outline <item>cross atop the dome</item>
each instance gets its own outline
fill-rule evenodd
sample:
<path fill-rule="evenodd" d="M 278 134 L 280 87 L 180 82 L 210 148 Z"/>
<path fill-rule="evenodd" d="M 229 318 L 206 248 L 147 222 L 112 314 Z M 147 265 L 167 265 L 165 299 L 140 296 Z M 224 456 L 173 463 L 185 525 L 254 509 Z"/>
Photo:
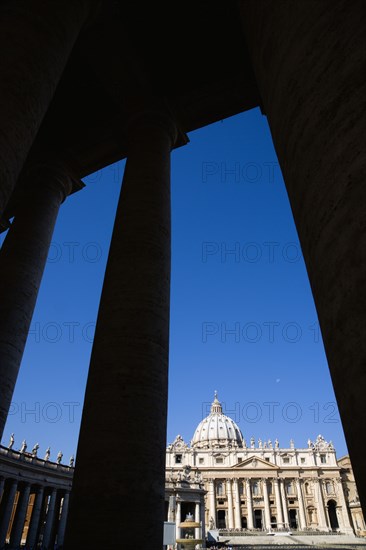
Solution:
<path fill-rule="evenodd" d="M 216 389 L 214 392 L 214 400 L 218 400 L 218 393 Z"/>

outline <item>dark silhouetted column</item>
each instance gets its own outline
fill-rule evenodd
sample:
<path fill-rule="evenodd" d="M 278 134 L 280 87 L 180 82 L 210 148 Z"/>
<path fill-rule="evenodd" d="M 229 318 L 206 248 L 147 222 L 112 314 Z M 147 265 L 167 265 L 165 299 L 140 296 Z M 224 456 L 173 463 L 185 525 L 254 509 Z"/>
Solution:
<path fill-rule="evenodd" d="M 60 205 L 73 188 L 74 181 L 62 166 L 52 163 L 36 166 L 24 177 L 27 188 L 34 187 L 32 194 L 19 207 L 12 225 L 0 250 L 0 439 L 3 432 L 17 377 L 47 257 Z"/>
<path fill-rule="evenodd" d="M 50 496 L 46 518 L 46 522 L 43 537 L 43 547 L 48 550 L 51 548 L 50 543 L 54 528 L 56 516 L 57 492 L 57 488 L 54 488 Z"/>
<path fill-rule="evenodd" d="M 287 189 L 312 289 L 331 375 L 363 510 L 366 515 L 366 474 L 363 439 L 360 435 L 360 427 L 366 425 L 366 341 L 365 330 L 366 278 L 366 233 L 365 229 L 366 211 L 365 161 L 364 148 L 366 131 L 365 96 L 366 35 L 365 30 L 365 8 L 363 0 L 354 0 L 351 10 L 348 0 L 301 1 L 282 1 L 244 0 L 239 3 L 244 31 L 258 86 Z"/>
<path fill-rule="evenodd" d="M 10 548 L 18 550 L 21 543 L 21 539 L 24 528 L 24 524 L 26 516 L 29 501 L 30 489 L 30 485 L 26 484 L 21 490 L 17 506 L 15 518 L 12 529 L 10 540 Z"/>
<path fill-rule="evenodd" d="M 63 501 L 61 515 L 58 528 L 57 539 L 57 543 L 58 547 L 62 546 L 64 543 L 65 532 L 68 513 L 69 501 L 70 493 L 66 492 L 64 496 Z"/>
<path fill-rule="evenodd" d="M 34 550 L 37 546 L 38 540 L 39 526 L 44 499 L 44 487 L 39 487 L 36 493 L 29 527 L 26 542 L 26 548 L 30 550 Z"/>
<path fill-rule="evenodd" d="M 9 482 L 10 484 L 8 490 L 4 490 L 3 499 L 6 499 L 2 508 L 2 515 L 0 519 L 0 549 L 4 548 L 5 543 L 11 515 L 13 509 L 14 501 L 17 489 L 18 481 L 13 480 Z"/>
<path fill-rule="evenodd" d="M 137 118 L 130 123 L 128 154 L 121 194 L 116 216 L 99 311 L 87 386 L 65 542 L 66 550 L 112 548 L 131 533 L 134 548 L 161 548 L 163 538 L 166 429 L 168 366 L 171 234 L 170 225 L 170 152 L 176 138 L 176 129 L 170 118 L 164 114 L 152 112 Z"/>
<path fill-rule="evenodd" d="M 44 0 L 6 0 L 1 2 L 0 13 L 0 119 L 1 123 L 0 140 L 0 219 L 7 204 L 31 146 L 50 103 L 67 61 L 80 31 L 97 3 L 97 0 L 55 0 L 51 2 Z"/>

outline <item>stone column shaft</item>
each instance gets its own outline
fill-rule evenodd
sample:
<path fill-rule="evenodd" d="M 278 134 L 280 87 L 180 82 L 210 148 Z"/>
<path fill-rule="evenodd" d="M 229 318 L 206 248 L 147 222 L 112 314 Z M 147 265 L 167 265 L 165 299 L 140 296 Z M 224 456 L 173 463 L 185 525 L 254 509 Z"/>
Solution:
<path fill-rule="evenodd" d="M 181 501 L 177 500 L 176 503 L 176 538 L 179 539 L 181 535 L 181 530 L 180 526 L 181 520 Z"/>
<path fill-rule="evenodd" d="M 285 489 L 285 482 L 284 478 L 279 480 L 281 496 L 282 501 L 283 515 L 284 526 L 287 527 L 289 526 L 289 518 L 288 511 L 286 494 Z"/>
<path fill-rule="evenodd" d="M 337 494 L 339 497 L 342 509 L 341 511 L 343 520 L 344 527 L 344 531 L 347 533 L 352 533 L 353 531 L 352 525 L 351 525 L 346 502 L 345 498 L 344 491 L 341 479 L 335 480 L 336 484 L 336 488 Z"/>
<path fill-rule="evenodd" d="M 364 260 L 365 240 L 364 226 L 366 197 L 366 188 L 364 184 L 365 158 L 359 149 L 366 132 L 364 110 L 365 39 L 364 0 L 354 0 L 351 11 L 347 0 L 335 2 L 253 2 L 242 0 L 237 3 L 241 12 L 245 41 L 256 79 L 263 110 L 266 114 L 278 159 L 281 167 L 309 278 L 321 329 L 314 339 L 323 341 L 362 506 L 366 511 L 366 475 L 363 440 L 359 435 L 359 427 L 366 425 L 365 392 L 366 341 L 363 305 L 366 301 L 366 264 Z"/>
<path fill-rule="evenodd" d="M 264 506 L 264 512 L 266 528 L 269 529 L 271 528 L 271 518 L 270 511 L 269 496 L 268 491 L 267 480 L 263 479 L 263 486 Z"/>
<path fill-rule="evenodd" d="M 43 487 L 39 487 L 36 494 L 29 526 L 26 542 L 27 550 L 34 550 L 37 546 L 38 540 L 37 535 L 39 530 L 39 526 L 42 509 L 43 507 L 44 489 Z"/>
<path fill-rule="evenodd" d="M 9 491 L 5 492 L 3 497 L 6 501 L 2 509 L 3 513 L 0 519 L 0 548 L 2 548 L 6 541 L 6 537 L 8 529 L 10 519 L 13 508 L 15 496 L 17 491 L 17 485 L 18 485 L 17 481 L 12 481 L 10 486 Z"/>
<path fill-rule="evenodd" d="M 13 522 L 12 530 L 10 538 L 10 547 L 17 549 L 20 547 L 22 535 L 24 528 L 24 524 L 28 507 L 30 491 L 30 486 L 29 484 L 23 487 L 19 496 L 14 523 Z"/>
<path fill-rule="evenodd" d="M 3 495 L 4 486 L 5 484 L 5 480 L 2 476 L 0 479 L 0 503 Z"/>
<path fill-rule="evenodd" d="M 240 499 L 239 480 L 235 477 L 233 481 L 234 485 L 234 489 L 235 507 L 235 528 L 241 528 L 241 510 Z"/>
<path fill-rule="evenodd" d="M 210 526 L 210 519 L 212 518 L 216 528 L 216 505 L 215 490 L 215 486 L 214 482 L 211 478 L 209 481 L 208 495 L 209 501 L 209 519 L 208 523 Z"/>
<path fill-rule="evenodd" d="M 230 479 L 227 479 L 226 483 L 227 489 L 228 510 L 228 528 L 230 529 L 234 528 L 234 524 L 233 503 L 231 482 L 231 480 Z"/>
<path fill-rule="evenodd" d="M 283 528 L 283 519 L 282 508 L 280 492 L 279 485 L 279 481 L 276 477 L 274 480 L 274 486 L 276 503 L 277 517 L 277 527 L 279 528 Z"/>
<path fill-rule="evenodd" d="M 31 322 L 60 205 L 73 188 L 71 179 L 61 166 L 43 164 L 34 166 L 25 177 L 26 187 L 33 185 L 34 189 L 31 196 L 25 195 L 23 202 L 18 208 L 15 218 L 0 250 L 0 439 L 2 436 Z"/>
<path fill-rule="evenodd" d="M 57 539 L 57 545 L 60 546 L 64 544 L 64 541 L 66 525 L 68 513 L 69 499 L 70 493 L 66 492 L 63 498 L 63 501 L 61 515 L 59 524 L 58 528 Z"/>
<path fill-rule="evenodd" d="M 296 483 L 298 499 L 299 506 L 300 526 L 301 529 L 305 529 L 307 527 L 306 522 L 305 510 L 304 505 L 301 484 L 300 478 L 296 478 Z"/>
<path fill-rule="evenodd" d="M 246 486 L 247 506 L 248 514 L 247 521 L 247 525 L 248 529 L 254 529 L 253 514 L 252 497 L 250 480 L 248 478 L 246 481 Z"/>
<path fill-rule="evenodd" d="M 325 510 L 321 484 L 321 480 L 317 479 L 315 479 L 315 483 L 316 497 L 318 512 L 318 517 L 320 521 L 320 523 L 319 527 L 325 530 L 328 530 L 328 528 Z"/>
<path fill-rule="evenodd" d="M 197 502 L 195 504 L 195 522 L 201 523 L 200 512 L 200 504 L 201 503 Z M 197 539 L 201 538 L 201 528 L 195 528 L 195 538 Z"/>
<path fill-rule="evenodd" d="M 0 72 L 1 78 L 0 107 L 1 132 L 0 137 L 0 219 L 11 195 L 26 158 L 50 103 L 69 57 L 81 29 L 92 12 L 94 0 L 57 0 L 50 2 L 39 0 L 20 0 L 16 1 L 6 0 L 1 3 L 0 12 Z"/>
<path fill-rule="evenodd" d="M 128 153 L 121 194 L 116 216 L 100 304 L 86 391 L 69 515 L 65 538 L 65 549 L 70 550 L 85 547 L 100 549 L 112 547 L 119 540 L 123 540 L 128 532 L 134 532 L 134 546 L 143 548 L 147 540 L 152 548 L 162 547 L 165 491 L 165 468 L 169 341 L 171 228 L 170 223 L 170 152 L 176 140 L 176 128 L 167 114 L 150 112 L 130 123 Z M 114 451 L 105 453 L 112 441 L 114 445 Z M 98 485 L 94 481 L 95 471 L 98 471 Z"/>
<path fill-rule="evenodd" d="M 46 517 L 46 523 L 43 536 L 43 544 L 46 549 L 50 545 L 52 534 L 54 528 L 56 517 L 57 490 L 58 489 L 53 489 L 49 500 L 48 509 Z"/>

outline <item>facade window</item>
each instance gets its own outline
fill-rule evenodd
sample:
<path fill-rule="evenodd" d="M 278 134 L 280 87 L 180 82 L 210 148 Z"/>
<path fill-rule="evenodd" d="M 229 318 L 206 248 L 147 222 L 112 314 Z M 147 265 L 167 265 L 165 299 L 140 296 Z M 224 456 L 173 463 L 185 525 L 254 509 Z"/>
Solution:
<path fill-rule="evenodd" d="M 182 463 L 182 456 L 181 454 L 177 454 L 176 456 L 175 454 L 175 463 L 178 464 Z"/>
<path fill-rule="evenodd" d="M 256 481 L 255 480 L 252 484 L 252 491 L 254 496 L 258 496 L 260 493 L 259 483 Z"/>
<path fill-rule="evenodd" d="M 306 482 L 305 485 L 305 492 L 306 494 L 310 494 L 310 487 L 308 482 Z"/>
<path fill-rule="evenodd" d="M 288 495 L 293 495 L 294 493 L 294 489 L 293 484 L 292 482 L 288 482 L 286 485 L 286 491 Z"/>
<path fill-rule="evenodd" d="M 223 483 L 221 482 L 220 481 L 217 485 L 217 494 L 218 496 L 222 496 L 224 494 Z"/>
<path fill-rule="evenodd" d="M 301 457 L 301 463 L 304 464 L 305 462 L 305 458 L 303 457 Z"/>
<path fill-rule="evenodd" d="M 283 463 L 285 464 L 289 464 L 290 460 L 288 457 L 283 457 Z"/>
<path fill-rule="evenodd" d="M 239 482 L 239 495 L 243 495 L 244 493 L 244 486 L 242 482 Z"/>
<path fill-rule="evenodd" d="M 268 463 L 270 461 L 269 457 L 266 457 L 265 459 Z"/>
<path fill-rule="evenodd" d="M 223 458 L 216 458 L 216 461 L 214 461 L 218 464 L 223 464 Z"/>
<path fill-rule="evenodd" d="M 273 486 L 272 482 L 268 482 L 267 484 L 268 488 L 268 492 L 271 496 L 273 493 Z"/>
<path fill-rule="evenodd" d="M 333 492 L 333 486 L 332 482 L 328 481 L 327 481 L 325 485 L 327 495 L 328 494 L 332 494 Z"/>
<path fill-rule="evenodd" d="M 199 464 L 204 464 L 204 458 L 199 458 Z"/>
<path fill-rule="evenodd" d="M 325 454 L 321 454 L 320 457 L 320 462 L 323 464 L 327 463 L 326 462 L 326 456 Z"/>

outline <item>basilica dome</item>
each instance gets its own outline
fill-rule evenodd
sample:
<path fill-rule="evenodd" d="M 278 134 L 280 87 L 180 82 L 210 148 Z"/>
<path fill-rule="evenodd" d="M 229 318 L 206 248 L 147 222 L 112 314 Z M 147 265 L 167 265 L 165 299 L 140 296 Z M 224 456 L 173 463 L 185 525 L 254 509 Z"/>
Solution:
<path fill-rule="evenodd" d="M 210 414 L 200 422 L 196 429 L 191 442 L 191 447 L 196 448 L 221 447 L 231 446 L 229 447 L 243 447 L 243 437 L 239 427 L 234 421 L 222 412 L 222 406 L 217 397 L 217 392 L 215 392 L 214 400 L 211 406 Z"/>

